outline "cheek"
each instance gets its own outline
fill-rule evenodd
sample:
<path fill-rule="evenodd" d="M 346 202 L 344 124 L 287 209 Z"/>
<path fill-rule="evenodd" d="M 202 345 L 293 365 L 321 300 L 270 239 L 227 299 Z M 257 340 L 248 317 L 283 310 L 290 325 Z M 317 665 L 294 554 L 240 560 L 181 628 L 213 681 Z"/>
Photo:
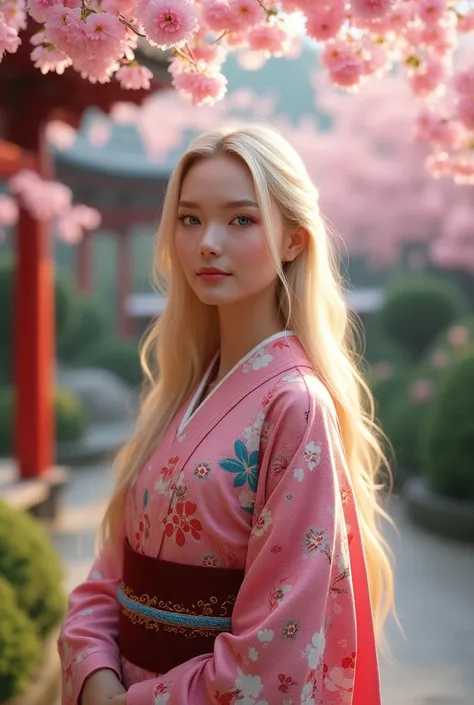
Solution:
<path fill-rule="evenodd" d="M 238 243 L 234 250 L 234 255 L 247 265 L 253 267 L 251 269 L 271 266 L 273 269 L 273 264 L 270 252 L 269 252 L 265 236 L 264 237 L 252 238 Z"/>

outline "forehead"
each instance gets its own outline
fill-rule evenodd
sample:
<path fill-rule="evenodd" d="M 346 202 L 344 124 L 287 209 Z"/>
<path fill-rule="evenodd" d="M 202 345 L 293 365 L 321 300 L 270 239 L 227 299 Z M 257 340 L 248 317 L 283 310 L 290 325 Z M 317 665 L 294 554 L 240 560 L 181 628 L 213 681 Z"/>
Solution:
<path fill-rule="evenodd" d="M 204 202 L 248 198 L 256 199 L 256 195 L 253 181 L 250 171 L 243 161 L 236 157 L 225 155 L 200 159 L 192 165 L 183 180 L 181 188 L 181 199 Z"/>

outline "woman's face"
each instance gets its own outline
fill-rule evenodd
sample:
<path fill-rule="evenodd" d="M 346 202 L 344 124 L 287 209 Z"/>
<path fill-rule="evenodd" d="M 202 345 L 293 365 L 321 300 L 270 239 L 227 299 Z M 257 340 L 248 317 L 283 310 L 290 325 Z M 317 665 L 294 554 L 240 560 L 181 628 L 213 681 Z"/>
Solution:
<path fill-rule="evenodd" d="M 201 301 L 209 305 L 223 306 L 252 298 L 276 284 L 277 274 L 269 251 L 251 174 L 245 164 L 237 158 L 223 155 L 197 161 L 190 169 L 183 181 L 178 208 L 175 241 L 178 256 L 188 282 Z M 284 221 L 277 205 L 272 204 L 273 218 L 276 230 L 273 235 L 282 260 L 286 259 L 286 237 Z"/>

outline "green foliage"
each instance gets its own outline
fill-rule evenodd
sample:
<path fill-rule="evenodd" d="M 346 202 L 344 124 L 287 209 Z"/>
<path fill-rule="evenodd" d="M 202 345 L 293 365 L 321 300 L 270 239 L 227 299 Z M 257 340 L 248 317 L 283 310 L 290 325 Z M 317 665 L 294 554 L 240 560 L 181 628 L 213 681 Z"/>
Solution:
<path fill-rule="evenodd" d="M 433 491 L 448 497 L 474 502 L 474 355 L 456 361 L 440 382 L 426 420 L 421 430 L 421 449 L 422 467 Z"/>
<path fill-rule="evenodd" d="M 385 302 L 380 312 L 380 322 L 387 337 L 406 350 L 414 361 L 418 361 L 427 348 L 444 329 L 463 315 L 466 307 L 465 301 L 457 287 L 444 280 L 433 277 L 412 275 L 404 277 L 396 281 L 390 288 Z"/>
<path fill-rule="evenodd" d="M 124 342 L 110 338 L 103 341 L 96 346 L 85 351 L 75 359 L 75 365 L 83 367 L 98 367 L 109 371 L 115 374 L 125 382 L 133 387 L 139 386 L 143 380 L 143 376 L 141 368 L 137 343 L 131 342 Z"/>
<path fill-rule="evenodd" d="M 0 259 L 0 329 L 1 333 L 0 340 L 0 383 L 4 384 L 12 382 L 12 358 L 14 341 L 13 334 L 14 300 L 14 263 L 11 257 L 3 255 Z M 56 275 L 55 284 L 56 335 L 59 341 L 67 330 L 71 318 L 73 307 L 73 295 L 69 286 L 62 277 Z M 25 320 L 24 325 L 30 325 Z"/>
<path fill-rule="evenodd" d="M 54 393 L 55 437 L 57 443 L 81 440 L 89 425 L 89 420 L 86 412 L 80 400 L 73 393 L 66 389 L 57 388 Z M 15 420 L 15 395 L 12 387 L 2 387 L 0 391 L 0 454 L 8 455 L 12 452 L 13 444 L 13 432 Z"/>
<path fill-rule="evenodd" d="M 40 652 L 40 643 L 36 633 L 34 625 L 30 619 L 20 607 L 17 598 L 17 590 L 10 585 L 4 578 L 0 576 L 0 702 L 4 702 L 22 691 L 36 667 Z"/>
<path fill-rule="evenodd" d="M 395 459 L 395 465 L 398 472 L 414 474 L 420 472 L 421 461 L 420 456 L 420 430 L 429 407 L 429 403 L 415 403 L 410 394 L 410 385 L 394 390 L 394 396 L 390 405 L 386 412 L 383 425 L 384 431 L 389 439 L 392 446 Z"/>
<path fill-rule="evenodd" d="M 58 351 L 59 358 L 65 362 L 72 362 L 85 351 L 96 345 L 105 338 L 109 330 L 109 322 L 105 311 L 98 301 L 84 297 L 78 297 L 74 304 L 74 311 L 71 322 L 62 338 L 59 342 Z"/>
<path fill-rule="evenodd" d="M 467 316 L 456 321 L 440 334 L 427 349 L 420 363 L 419 370 L 420 376 L 430 379 L 437 382 L 444 378 L 449 371 L 453 363 L 460 359 L 474 355 L 474 316 Z"/>
<path fill-rule="evenodd" d="M 26 613 L 33 622 L 38 635 L 42 637 L 61 621 L 65 612 L 66 601 L 62 583 L 62 570 L 59 556 L 46 530 L 40 522 L 25 512 L 20 512 L 0 500 L 0 575 L 12 585 L 20 608 Z"/>

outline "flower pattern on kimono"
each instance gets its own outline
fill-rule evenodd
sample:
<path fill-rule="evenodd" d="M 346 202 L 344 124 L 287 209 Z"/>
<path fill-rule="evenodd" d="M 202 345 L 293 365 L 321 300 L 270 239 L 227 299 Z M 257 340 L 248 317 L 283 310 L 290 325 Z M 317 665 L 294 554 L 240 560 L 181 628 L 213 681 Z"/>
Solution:
<path fill-rule="evenodd" d="M 317 468 L 320 465 L 321 459 L 321 454 L 322 446 L 321 442 L 316 442 L 312 441 L 306 445 L 304 455 L 306 461 L 311 472 L 316 466 Z"/>
<path fill-rule="evenodd" d="M 305 684 L 302 690 L 300 698 L 300 705 L 316 705 L 314 697 L 315 686 L 311 681 Z"/>
<path fill-rule="evenodd" d="M 262 428 L 265 420 L 265 415 L 262 413 L 258 413 L 256 417 L 251 426 L 246 427 L 243 432 L 243 436 L 247 442 L 245 444 L 249 452 L 257 451 L 259 447 Z"/>
<path fill-rule="evenodd" d="M 254 536 L 260 537 L 264 535 L 268 530 L 269 526 L 273 523 L 271 512 L 268 508 L 264 508 L 260 514 L 255 524 L 252 532 Z"/>
<path fill-rule="evenodd" d="M 153 705 L 165 705 L 169 699 L 168 686 L 169 685 L 161 681 L 160 680 L 154 688 L 153 697 Z"/>
<path fill-rule="evenodd" d="M 227 458 L 219 462 L 219 466 L 227 472 L 235 474 L 233 485 L 235 487 L 241 487 L 247 483 L 250 489 L 255 493 L 257 489 L 259 469 L 259 454 L 257 450 L 249 453 L 244 443 L 238 438 L 234 444 L 234 451 L 237 458 Z"/>
<path fill-rule="evenodd" d="M 354 679 L 354 673 L 353 669 L 344 669 L 343 667 L 336 666 L 330 669 L 329 669 L 326 663 L 323 668 L 323 672 L 324 684 L 327 690 L 334 692 L 346 691 L 346 693 L 351 695 Z M 346 701 L 350 702 L 350 698 Z"/>
<path fill-rule="evenodd" d="M 300 624 L 299 620 L 295 619 L 289 619 L 282 625 L 282 635 L 285 639 L 290 640 L 294 640 L 299 633 L 300 629 Z"/>
<path fill-rule="evenodd" d="M 257 649 L 253 646 L 250 646 L 248 650 L 248 659 L 253 662 L 255 662 L 258 660 L 259 656 Z"/>
<path fill-rule="evenodd" d="M 282 673 L 278 673 L 278 680 L 280 684 L 278 690 L 283 693 L 288 693 L 291 687 L 297 685 L 297 682 L 293 680 L 291 676 L 287 676 Z"/>
<path fill-rule="evenodd" d="M 196 479 L 201 480 L 207 479 L 212 471 L 212 464 L 209 462 L 201 462 L 195 467 L 193 471 L 193 475 Z"/>
<path fill-rule="evenodd" d="M 273 361 L 273 357 L 264 347 L 252 355 L 244 364 L 242 368 L 243 373 L 246 374 L 252 371 L 257 371 L 267 366 Z"/>
<path fill-rule="evenodd" d="M 324 653 L 326 636 L 326 624 L 320 631 L 313 634 L 311 644 L 307 645 L 305 652 L 310 670 L 315 670 L 319 664 Z"/>
<path fill-rule="evenodd" d="M 274 611 L 280 604 L 284 599 L 287 594 L 292 590 L 293 586 L 285 583 L 288 578 L 282 578 L 279 582 L 273 589 L 269 597 L 269 606 L 270 612 Z"/>
<path fill-rule="evenodd" d="M 183 547 L 186 541 L 186 534 L 190 534 L 194 540 L 200 540 L 203 529 L 201 522 L 194 516 L 196 512 L 197 508 L 196 504 L 189 501 L 177 503 L 175 508 L 170 507 L 165 521 L 166 533 L 168 537 L 175 535 L 176 542 L 179 547 Z"/>
<path fill-rule="evenodd" d="M 154 490 L 160 494 L 167 494 L 173 490 L 173 481 L 172 483 L 173 476 L 176 466 L 179 461 L 178 455 L 173 457 L 169 458 L 168 462 L 159 469 L 159 476 L 154 485 Z"/>
<path fill-rule="evenodd" d="M 134 537 L 135 540 L 134 547 L 136 551 L 144 552 L 144 543 L 148 540 L 150 533 L 151 524 L 149 515 L 146 513 L 144 513 L 142 518 L 138 522 L 135 532 Z"/>
<path fill-rule="evenodd" d="M 238 700 L 239 704 L 253 705 L 264 687 L 260 676 L 256 675 L 247 675 L 238 667 L 238 675 L 235 681 L 235 688 L 239 693 Z M 259 705 L 263 705 L 263 701 L 260 701 Z"/>
<path fill-rule="evenodd" d="M 324 553 L 331 563 L 331 550 L 327 534 L 324 530 L 320 530 L 315 527 L 311 527 L 306 533 L 303 540 L 303 558 L 306 559 L 320 552 Z"/>
<path fill-rule="evenodd" d="M 205 567 L 218 567 L 219 563 L 219 561 L 216 555 L 212 553 L 208 552 L 205 553 L 201 555 L 200 561 L 201 565 Z"/>
<path fill-rule="evenodd" d="M 239 495 L 239 501 L 242 509 L 249 514 L 253 514 L 255 510 L 255 493 L 248 490 L 243 490 Z"/>
<path fill-rule="evenodd" d="M 271 465 L 271 469 L 273 473 L 273 475 L 277 478 L 281 477 L 289 466 L 289 458 L 283 454 L 278 454 L 273 460 Z"/>

